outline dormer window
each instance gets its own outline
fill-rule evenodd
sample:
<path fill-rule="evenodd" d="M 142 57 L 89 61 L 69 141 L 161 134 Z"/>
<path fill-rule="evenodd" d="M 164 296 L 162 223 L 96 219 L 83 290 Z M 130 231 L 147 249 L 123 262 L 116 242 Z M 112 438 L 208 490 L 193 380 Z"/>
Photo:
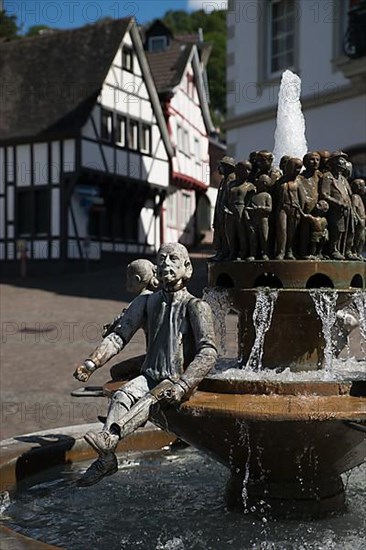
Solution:
<path fill-rule="evenodd" d="M 150 52 L 158 52 L 165 51 L 167 48 L 168 43 L 167 38 L 166 36 L 153 36 L 148 39 L 148 48 Z"/>
<path fill-rule="evenodd" d="M 133 72 L 133 52 L 131 48 L 124 46 L 122 52 L 122 68 L 126 70 L 126 71 Z"/>

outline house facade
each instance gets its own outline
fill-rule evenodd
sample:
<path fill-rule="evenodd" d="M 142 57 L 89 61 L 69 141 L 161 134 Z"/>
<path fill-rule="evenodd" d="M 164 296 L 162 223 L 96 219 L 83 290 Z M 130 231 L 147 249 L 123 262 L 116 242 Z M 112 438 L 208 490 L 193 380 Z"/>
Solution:
<path fill-rule="evenodd" d="M 179 241 L 189 246 L 201 240 L 212 225 L 213 212 L 217 191 L 210 187 L 209 139 L 214 130 L 210 115 L 208 92 L 205 79 L 207 62 L 211 51 L 211 45 L 206 44 L 195 35 L 174 36 L 164 24 L 157 19 L 145 34 L 145 48 L 163 110 L 173 149 L 171 161 L 171 178 L 164 210 L 166 232 L 165 237 L 167 241 Z"/>
<path fill-rule="evenodd" d="M 0 73 L 3 92 L 0 141 L 0 259 L 14 262 L 22 248 L 26 247 L 28 259 L 35 260 L 99 259 L 111 253 L 147 253 L 156 251 L 164 240 L 177 240 L 191 245 L 195 240 L 196 216 L 195 185 L 205 194 L 209 184 L 209 168 L 203 172 L 201 165 L 209 161 L 202 137 L 208 132 L 201 121 L 195 126 L 196 119 L 200 121 L 197 97 L 193 93 L 184 124 L 190 128 L 194 148 L 189 148 L 189 155 L 197 154 L 197 160 L 176 161 L 180 154 L 170 127 L 165 103 L 161 101 L 138 28 L 134 20 L 112 20 L 74 30 L 53 32 L 0 45 L 1 55 Z M 172 201 L 176 173 L 189 182 L 177 201 Z M 194 47 L 187 63 L 187 71 L 195 72 Z M 186 109 L 179 92 L 175 97 L 174 109 Z"/>
<path fill-rule="evenodd" d="M 366 110 L 365 84 L 366 69 L 364 32 L 366 7 L 364 0 L 344 0 L 337 2 L 298 0 L 258 0 L 254 2 L 229 0 L 227 20 L 228 38 L 227 60 L 228 108 L 227 131 L 228 153 L 238 158 L 246 158 L 251 151 L 263 149 L 273 150 L 277 102 L 281 74 L 288 67 L 302 78 L 302 91 L 301 98 L 306 125 L 306 134 L 309 150 L 331 150 L 341 149 L 347 152 L 354 165 L 354 173 L 360 175 L 366 173 Z"/>

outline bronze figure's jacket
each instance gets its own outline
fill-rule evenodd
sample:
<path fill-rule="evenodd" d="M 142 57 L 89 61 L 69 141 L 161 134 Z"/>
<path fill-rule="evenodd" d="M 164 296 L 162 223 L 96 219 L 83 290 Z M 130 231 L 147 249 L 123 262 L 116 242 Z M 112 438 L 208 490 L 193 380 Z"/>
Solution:
<path fill-rule="evenodd" d="M 174 381 L 183 382 L 186 386 L 187 391 L 194 388 L 204 377 L 214 365 L 217 357 L 211 309 L 207 303 L 191 295 L 185 288 L 175 292 L 167 292 L 162 290 L 150 295 L 137 296 L 129 306 L 114 331 L 123 341 L 124 346 L 128 343 L 137 330 L 143 327 L 147 327 L 147 348 L 146 357 L 141 369 L 141 373 L 158 382 L 168 378 Z"/>

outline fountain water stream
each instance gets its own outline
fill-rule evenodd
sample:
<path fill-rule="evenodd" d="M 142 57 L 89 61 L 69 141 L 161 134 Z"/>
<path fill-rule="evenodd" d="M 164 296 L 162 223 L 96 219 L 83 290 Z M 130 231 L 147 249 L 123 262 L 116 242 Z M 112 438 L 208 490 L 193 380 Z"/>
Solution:
<path fill-rule="evenodd" d="M 322 323 L 322 330 L 325 342 L 324 355 L 324 363 L 323 368 L 329 371 L 332 367 L 332 363 L 334 354 L 334 347 L 332 339 L 332 330 L 336 321 L 336 306 L 338 295 L 336 291 L 321 289 L 310 290 L 310 295 L 315 305 L 315 309 Z"/>
<path fill-rule="evenodd" d="M 256 370 L 262 369 L 262 360 L 264 348 L 264 342 L 265 336 L 270 327 L 276 300 L 278 296 L 278 290 L 274 289 L 259 288 L 257 292 L 255 308 L 253 314 L 253 322 L 255 330 L 255 339 L 247 362 L 246 367 Z"/>
<path fill-rule="evenodd" d="M 278 99 L 277 122 L 274 139 L 275 143 L 273 152 L 275 165 L 278 166 L 282 156 L 287 155 L 293 157 L 303 158 L 307 151 L 307 144 L 305 134 L 305 122 L 300 102 L 301 84 L 300 78 L 290 70 L 286 70 L 282 76 Z"/>

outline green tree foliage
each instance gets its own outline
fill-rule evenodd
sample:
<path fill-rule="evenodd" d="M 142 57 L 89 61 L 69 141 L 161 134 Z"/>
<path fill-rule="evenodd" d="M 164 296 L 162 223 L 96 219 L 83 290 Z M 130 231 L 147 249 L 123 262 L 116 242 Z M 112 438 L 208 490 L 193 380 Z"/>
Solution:
<path fill-rule="evenodd" d="M 27 32 L 25 36 L 29 37 L 38 35 L 42 30 L 47 30 L 51 28 L 46 25 L 38 24 L 40 25 L 35 25 L 30 27 Z"/>
<path fill-rule="evenodd" d="M 0 10 L 0 38 L 13 39 L 18 37 L 19 28 L 17 24 L 15 15 L 8 15 L 4 10 Z"/>
<path fill-rule="evenodd" d="M 177 11 L 169 10 L 165 15 L 162 21 L 172 30 L 173 34 L 197 34 L 199 28 L 202 28 L 204 40 L 206 42 L 212 43 L 213 47 L 207 68 L 210 93 L 211 107 L 213 112 L 217 111 L 223 115 L 226 111 L 226 12 L 223 10 L 215 10 L 210 13 L 200 10 L 190 13 L 183 11 Z"/>

